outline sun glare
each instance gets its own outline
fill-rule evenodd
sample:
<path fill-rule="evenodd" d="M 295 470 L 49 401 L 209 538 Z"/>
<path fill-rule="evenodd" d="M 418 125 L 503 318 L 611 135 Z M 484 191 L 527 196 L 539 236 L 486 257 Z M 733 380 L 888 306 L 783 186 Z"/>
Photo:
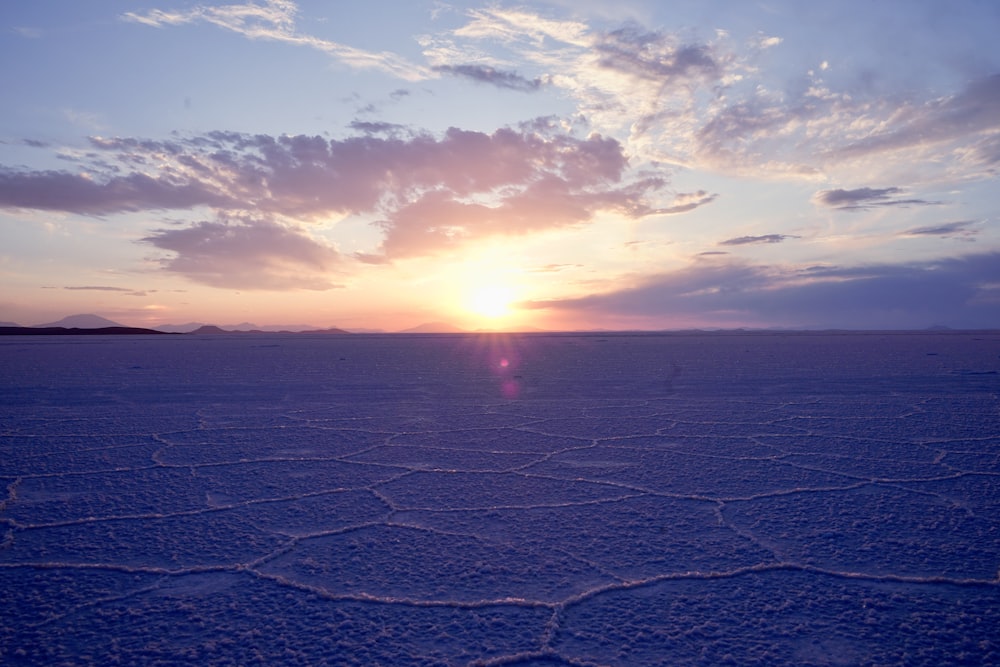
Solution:
<path fill-rule="evenodd" d="M 487 286 L 474 291 L 469 297 L 468 309 L 480 316 L 492 319 L 499 318 L 509 314 L 512 297 L 510 290 L 502 287 L 494 286 Z"/>

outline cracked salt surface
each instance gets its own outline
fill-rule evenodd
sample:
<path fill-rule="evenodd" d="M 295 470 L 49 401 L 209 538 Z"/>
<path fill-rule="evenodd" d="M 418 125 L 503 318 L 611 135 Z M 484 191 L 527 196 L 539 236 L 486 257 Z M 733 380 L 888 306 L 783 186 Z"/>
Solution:
<path fill-rule="evenodd" d="M 665 664 L 916 665 L 1000 664 L 1000 333 L 900 333 L 512 335 L 5 338 L 0 344 L 0 664 L 305 664 L 654 665 Z"/>

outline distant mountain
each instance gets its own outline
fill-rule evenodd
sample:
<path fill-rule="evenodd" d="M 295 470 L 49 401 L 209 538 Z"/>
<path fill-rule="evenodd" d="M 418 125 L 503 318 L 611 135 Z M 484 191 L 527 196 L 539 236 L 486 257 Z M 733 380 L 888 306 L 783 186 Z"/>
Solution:
<path fill-rule="evenodd" d="M 188 333 L 206 325 L 205 323 L 197 322 L 192 322 L 179 325 L 168 324 L 154 327 L 156 330 L 171 333 Z"/>
<path fill-rule="evenodd" d="M 22 325 L 16 323 L 10 322 L 0 322 L 0 327 L 21 327 Z"/>
<path fill-rule="evenodd" d="M 301 332 L 320 331 L 319 327 L 306 324 L 278 325 L 269 325 L 259 326 L 255 324 L 247 322 L 234 325 L 221 325 L 221 328 L 230 331 L 250 331 L 277 332 Z"/>
<path fill-rule="evenodd" d="M 214 325 L 204 325 L 186 333 L 200 335 L 235 334 L 261 334 L 272 333 L 295 334 L 349 334 L 350 332 L 338 328 L 318 329 L 309 329 L 300 331 L 282 330 L 277 331 L 256 329 L 251 330 L 222 328 Z"/>
<path fill-rule="evenodd" d="M 204 325 L 194 330 L 187 333 L 198 335 L 211 334 L 226 334 L 231 332 L 224 330 L 218 326 L 210 325 Z"/>
<path fill-rule="evenodd" d="M 89 335 L 173 335 L 169 333 L 150 329 L 120 326 L 104 327 L 8 327 L 0 326 L 0 336 L 13 335 L 19 336 L 56 335 L 68 335 L 72 336 Z"/>
<path fill-rule="evenodd" d="M 73 328 L 90 329 L 112 327 L 125 327 L 122 324 L 94 314 L 75 314 L 54 322 L 34 326 L 41 328 L 51 328 L 58 327 Z"/>
<path fill-rule="evenodd" d="M 271 325 L 259 326 L 246 322 L 240 324 L 216 326 L 200 322 L 192 322 L 179 325 L 167 324 L 155 327 L 156 330 L 174 333 L 192 333 L 203 327 L 212 327 L 224 333 L 264 332 L 277 333 L 281 332 L 306 333 L 350 333 L 347 331 L 335 328 L 321 328 L 310 325 Z"/>
<path fill-rule="evenodd" d="M 424 323 L 414 327 L 400 331 L 399 333 L 464 333 L 466 331 L 449 323 L 437 321 L 435 322 Z"/>

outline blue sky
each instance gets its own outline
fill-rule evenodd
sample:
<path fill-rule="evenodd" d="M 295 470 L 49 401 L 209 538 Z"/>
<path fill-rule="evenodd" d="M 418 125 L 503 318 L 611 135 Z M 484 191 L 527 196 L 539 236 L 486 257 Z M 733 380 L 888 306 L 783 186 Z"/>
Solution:
<path fill-rule="evenodd" d="M 426 321 L 447 321 L 466 328 L 659 328 L 722 327 L 897 328 L 1000 326 L 1000 242 L 996 177 L 1000 153 L 1000 5 L 993 2 L 608 2 L 452 3 L 438 2 L 76 2 L 6 3 L 0 11 L 3 104 L 0 124 L 0 320 L 32 325 L 87 311 L 138 327 L 200 321 L 402 329 Z"/>

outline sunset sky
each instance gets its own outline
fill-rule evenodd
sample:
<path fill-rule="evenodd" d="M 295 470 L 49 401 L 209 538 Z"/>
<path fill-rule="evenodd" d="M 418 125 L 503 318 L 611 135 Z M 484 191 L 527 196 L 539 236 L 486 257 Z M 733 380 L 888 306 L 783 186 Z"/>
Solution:
<path fill-rule="evenodd" d="M 193 322 L 328 326 L 398 330 L 435 320 L 466 328 L 607 329 L 717 327 L 857 328 L 1000 327 L 1000 1 L 774 1 L 536 0 L 532 2 L 340 1 L 41 0 L 0 6 L 0 320 L 30 326 L 77 313 L 95 313 L 134 327 Z"/>

